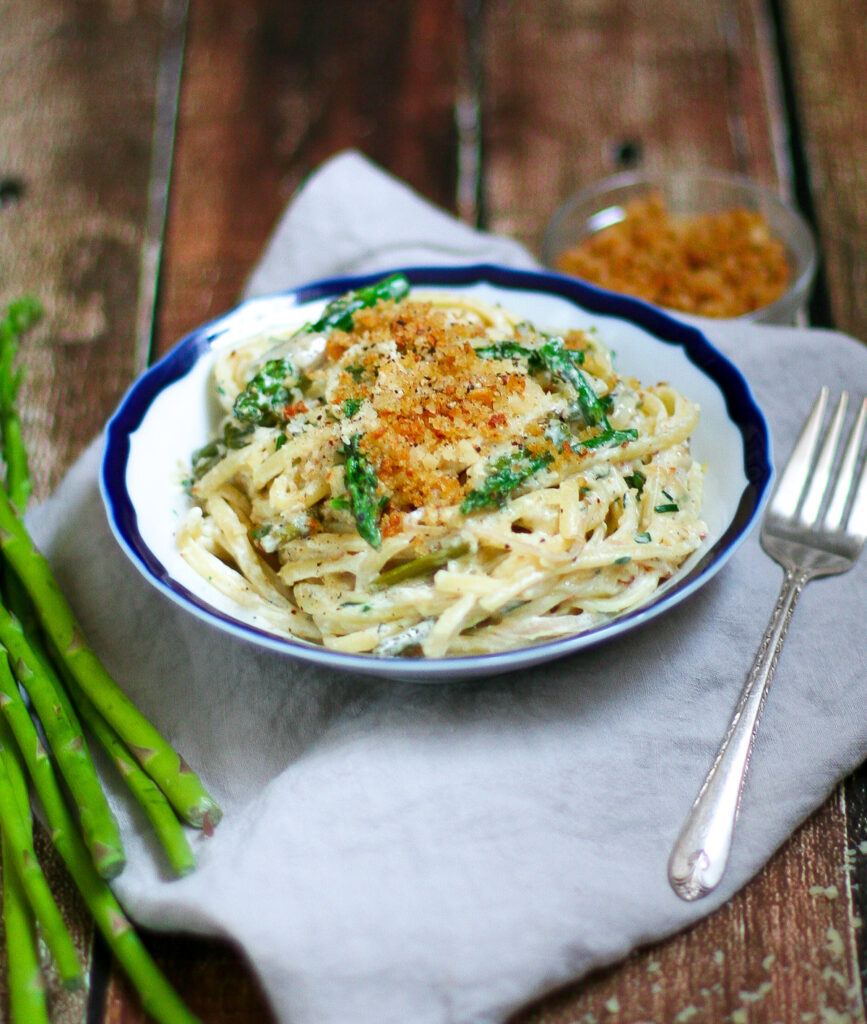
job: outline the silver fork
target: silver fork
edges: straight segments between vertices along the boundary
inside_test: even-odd
[[[867,536],[867,463],[859,469],[861,443],[867,420],[867,398],[864,399],[835,474],[835,458],[849,396],[843,391],[815,463],[814,457],[821,435],[829,389],[822,388],[777,486],[762,525],[761,543],[765,551],[785,569],[779,596],[721,746],[686,819],[668,862],[670,885],[679,896],[689,902],[708,894],[719,884],[727,864],[742,792],[757,728],[796,603],[805,585],[816,577],[844,573],[853,567]],[[833,481],[829,500],[825,495]]]

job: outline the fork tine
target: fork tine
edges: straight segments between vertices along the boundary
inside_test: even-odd
[[[809,485],[799,518],[804,525],[812,525],[817,520],[833,467],[837,447],[848,402],[848,394],[844,391],[841,396],[833,417],[824,443],[818,457]]]
[[[828,389],[826,385],[821,390],[780,479],[770,506],[771,512],[784,517],[794,516],[809,470],[819,436],[828,396]]]
[[[846,505],[855,475],[862,438],[867,420],[867,397],[862,402],[860,410],[853,428],[839,469],[838,478],[823,524],[827,530],[836,530],[842,526]],[[857,516],[853,505],[850,528],[857,527]],[[861,488],[867,487],[862,477]],[[867,532],[866,526],[863,531]]]
[[[861,473],[848,521],[847,532],[863,540],[867,539],[867,459]],[[862,402],[857,424],[853,431],[853,436],[856,429],[862,434],[867,426],[867,397]],[[853,459],[853,472],[857,461],[857,450]]]

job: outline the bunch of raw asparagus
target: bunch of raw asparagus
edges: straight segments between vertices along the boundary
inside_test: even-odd
[[[33,544],[21,519],[32,487],[15,403],[21,378],[14,365],[19,338],[40,316],[39,303],[25,298],[12,304],[0,322],[0,430],[5,486],[0,487],[0,569],[3,589],[0,605],[0,835],[2,839],[3,910],[6,933],[10,1019],[17,1024],[48,1024],[47,996],[40,971],[40,940],[46,945],[62,982],[72,988],[83,982],[75,948],[35,855],[28,774],[48,825],[51,838],[106,941],[138,992],[148,1013],[165,1024],[189,1024],[195,1020],[151,958],[107,884],[126,864],[119,831],[91,757],[81,723],[104,749],[151,822],[173,871],[182,876],[196,866],[182,821],[207,831],[217,825],[221,812],[196,775],[114,682],[88,644],[46,561]]]

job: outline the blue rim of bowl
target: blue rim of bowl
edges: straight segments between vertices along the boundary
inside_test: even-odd
[[[254,298],[189,334],[133,384],[109,422],[99,484],[110,527],[127,556],[151,584],[185,610],[216,627],[261,646],[316,664],[346,671],[422,682],[479,677],[525,668],[596,645],[649,620],[690,595],[718,571],[745,538],[767,500],[773,475],[768,427],[745,379],[734,365],[712,346],[699,329],[678,321],[650,305],[553,273],[510,269],[488,264],[457,267],[418,267],[401,269],[413,285],[457,287],[481,283],[520,291],[543,292],[573,302],[589,312],[621,319],[644,329],[658,341],[682,348],[688,359],[719,387],[729,417],[742,437],[746,483],[732,521],[722,535],[685,574],[647,603],[586,632],[537,645],[498,653],[434,659],[384,658],[367,654],[346,654],[277,635],[236,618],[213,606],[174,579],[149,548],[139,532],[136,512],[125,483],[131,436],[138,429],[155,398],[167,387],[185,376],[241,310],[258,301]],[[382,278],[389,270],[358,276],[329,278],[270,296],[292,299],[296,305],[332,297]]]

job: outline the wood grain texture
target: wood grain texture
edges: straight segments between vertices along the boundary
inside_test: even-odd
[[[491,229],[516,236],[537,252],[547,218],[571,193],[621,169],[623,152],[631,152],[630,165],[661,173],[674,169],[707,168],[747,174],[770,187],[788,188],[780,124],[774,123],[780,108],[769,25],[761,3],[737,0],[698,5],[687,0],[659,0],[653,4],[615,0],[565,0],[528,4],[513,0],[494,0],[485,6],[485,90],[483,108],[486,163],[484,204]]]
[[[191,5],[164,265],[158,347],[163,351],[193,327],[232,307],[290,195],[313,169],[342,149],[358,148],[435,201],[450,208],[454,201],[455,131],[453,122],[457,57],[461,43],[456,0],[386,0],[364,5],[348,0],[319,4],[290,0],[193,0]]]
[[[152,135],[155,74],[161,30],[162,0],[95,2],[91,0],[11,0],[0,7],[0,182],[19,182],[21,200],[0,206],[0,305],[25,291],[39,295],[47,316],[23,353],[28,368],[22,395],[23,415],[39,497],[50,492],[83,446],[98,433],[134,374],[134,329]]]
[[[786,0],[780,4],[782,27],[789,45],[794,92],[793,101],[806,157],[808,173],[834,326],[867,342],[867,216],[867,103],[853,99],[862,97],[867,69],[867,6],[862,2],[848,3],[826,0]]]

